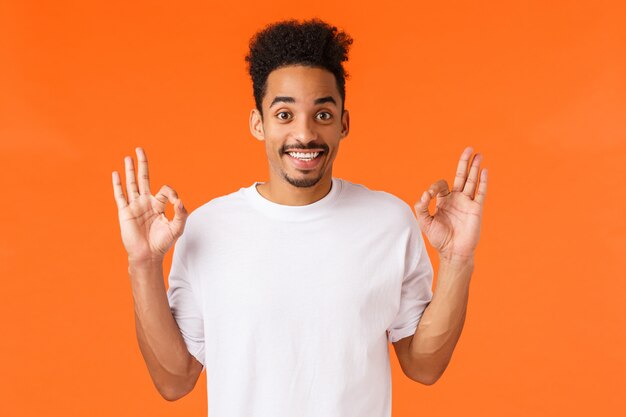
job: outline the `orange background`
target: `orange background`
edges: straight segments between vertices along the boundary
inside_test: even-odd
[[[171,2],[89,2],[4,0],[0,8],[0,188],[3,194],[0,242],[1,301],[0,416],[205,416],[207,411],[205,374],[191,394],[177,402],[165,402],[153,386],[136,341],[130,284],[111,183],[111,171],[123,171],[123,157],[143,145],[150,161],[152,193],[166,183],[174,188],[191,211],[211,199],[268,178],[264,148],[248,131],[248,114],[253,105],[252,90],[243,59],[250,36],[265,24],[284,18],[320,17],[346,30],[355,40],[349,59],[346,106],[351,112],[351,133],[342,144],[333,175],[395,194],[411,204],[438,178],[453,180],[457,159],[466,144],[484,153],[490,181],[465,327],[447,371],[434,386],[422,386],[403,376],[393,352],[393,416],[528,416],[621,415],[626,409],[626,309],[624,280],[626,237],[626,24],[625,2],[484,2],[312,2],[296,6],[294,2],[188,2],[177,7]]]

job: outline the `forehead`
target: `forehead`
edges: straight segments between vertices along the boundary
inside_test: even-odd
[[[339,92],[337,88],[335,77],[330,71],[320,68],[315,68],[298,65],[283,67],[275,70],[270,73],[267,79],[266,93],[263,102],[268,105],[275,96],[287,96],[295,98],[296,102],[303,101],[310,101],[311,103],[317,98],[325,96],[333,96],[339,104]]]

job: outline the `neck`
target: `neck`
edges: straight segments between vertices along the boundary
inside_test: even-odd
[[[298,187],[294,186],[282,178],[271,178],[268,182],[257,185],[257,190],[264,198],[277,204],[293,206],[301,206],[313,203],[321,199],[329,193],[332,185],[332,176],[328,173],[330,175],[326,175],[313,186],[309,187]]]

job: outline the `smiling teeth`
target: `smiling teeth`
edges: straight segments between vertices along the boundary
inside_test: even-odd
[[[298,159],[307,161],[316,158],[319,154],[319,152],[309,152],[305,153],[297,152],[288,152],[289,155]]]

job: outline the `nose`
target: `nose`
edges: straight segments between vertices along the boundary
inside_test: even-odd
[[[318,139],[318,134],[313,121],[308,118],[304,117],[294,123],[294,132],[293,130],[294,139],[304,144],[314,141]]]

